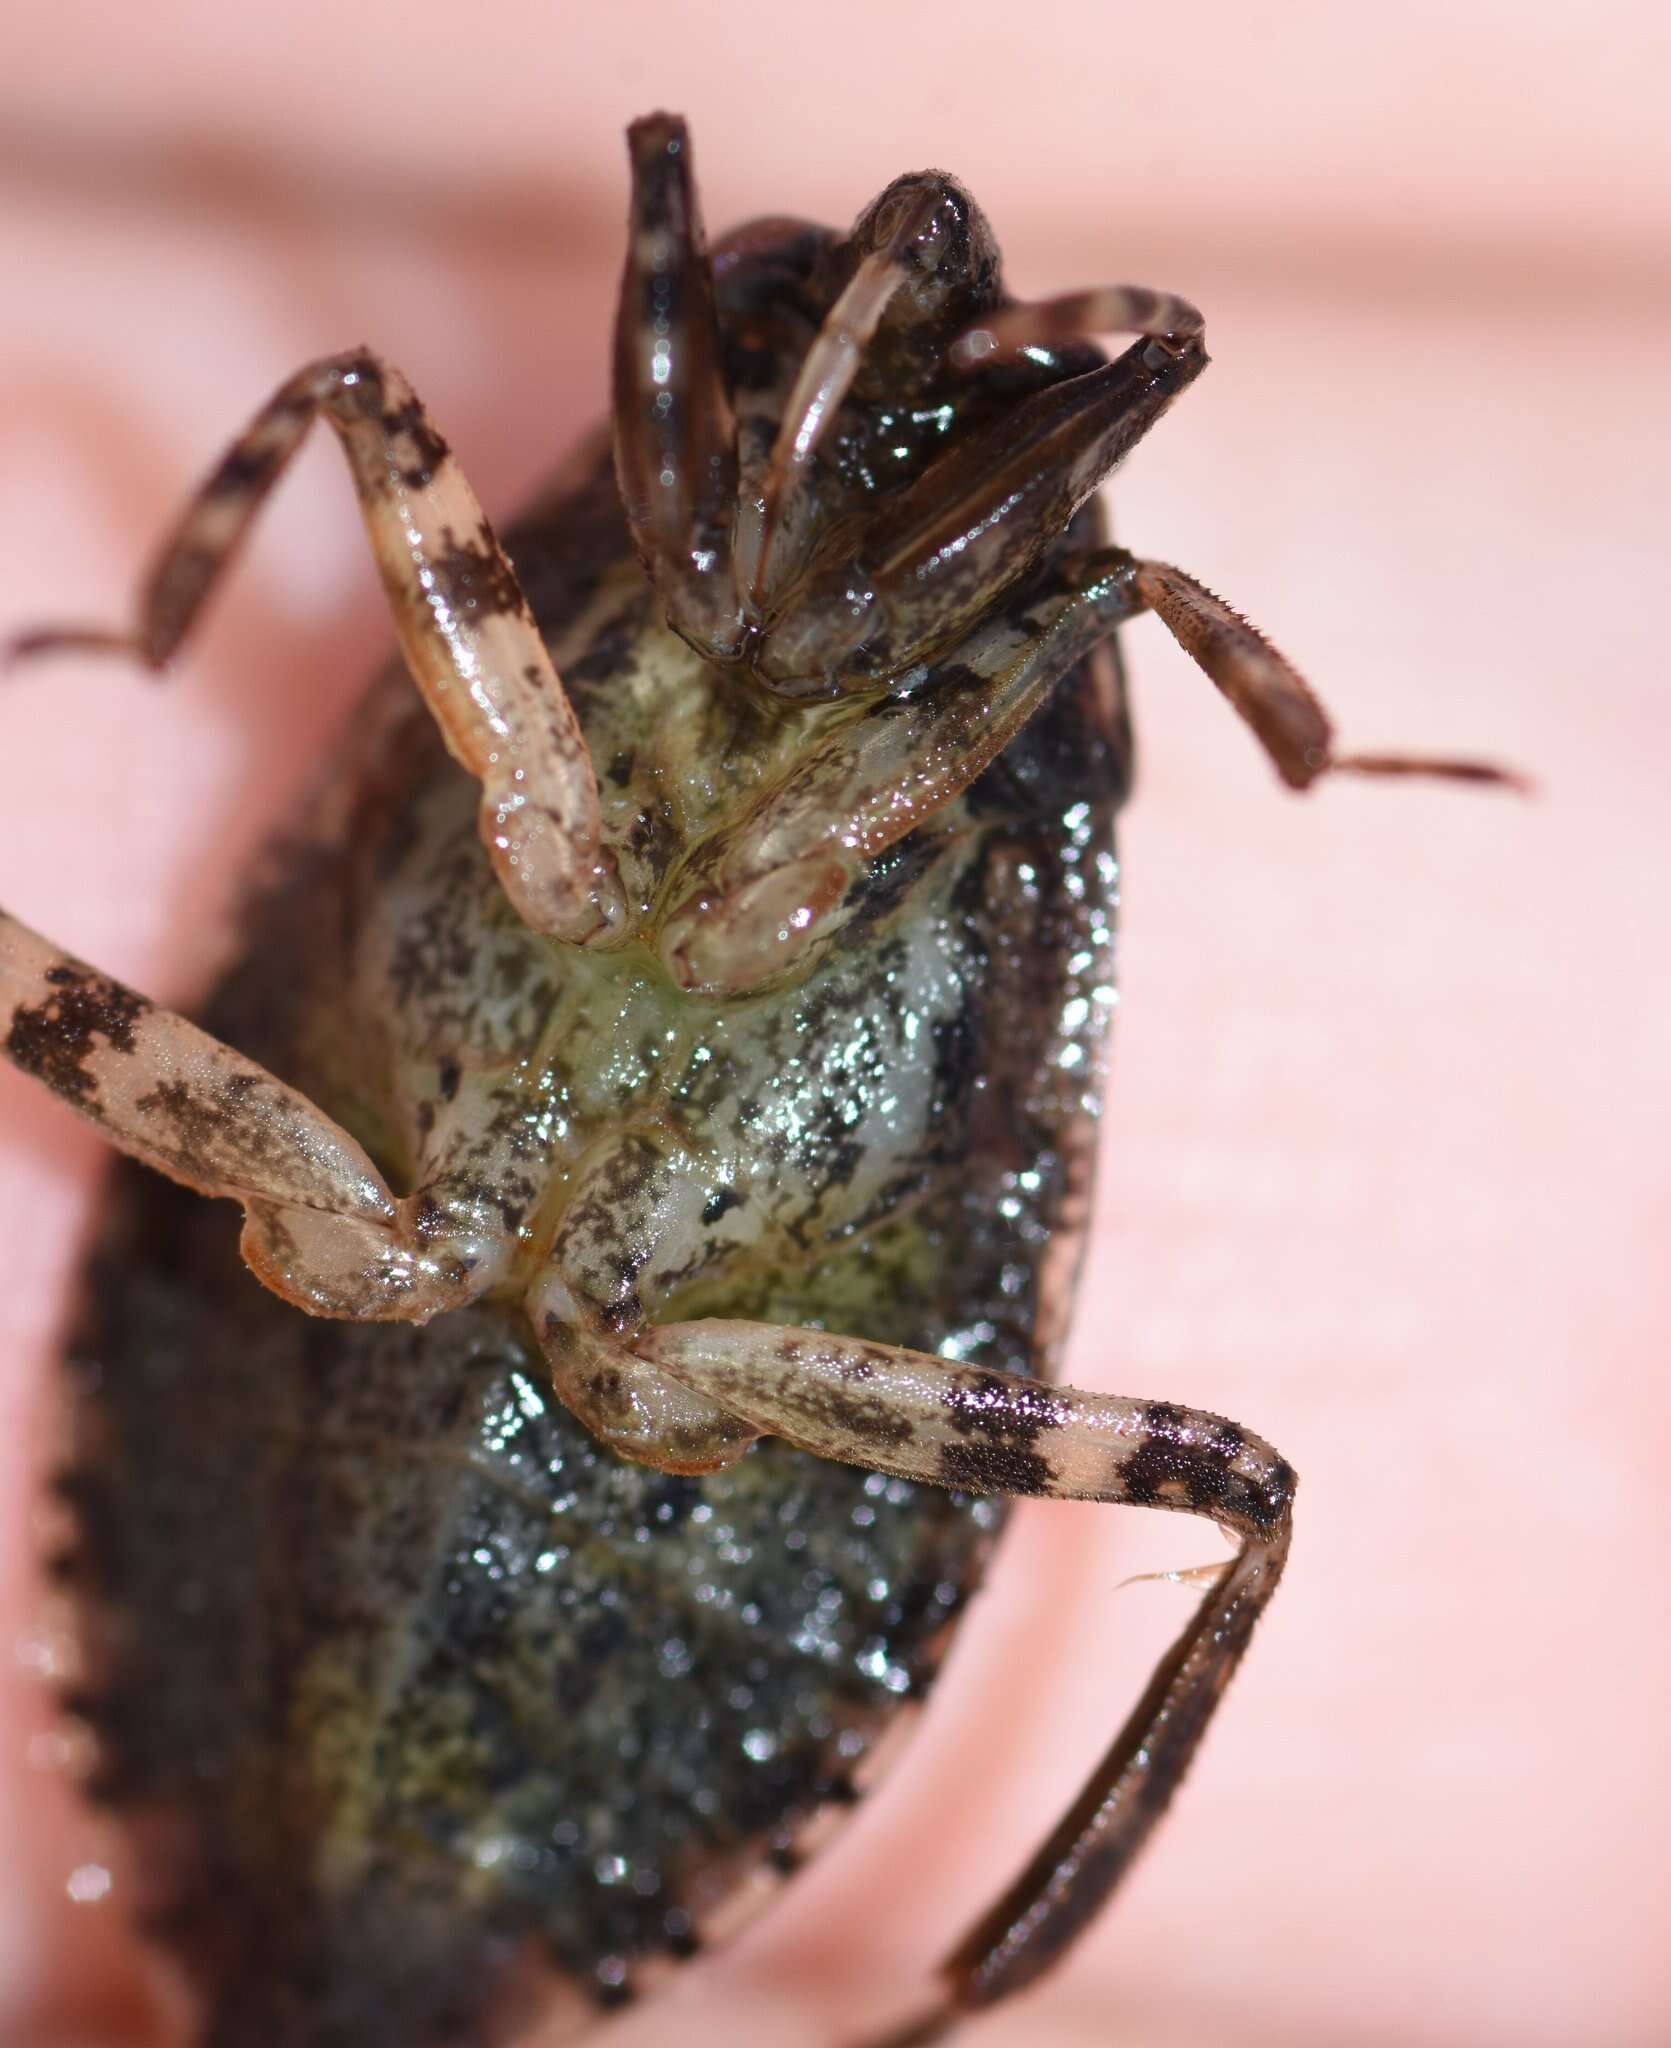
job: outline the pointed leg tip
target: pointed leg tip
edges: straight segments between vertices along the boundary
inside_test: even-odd
[[[1542,794],[1540,783],[1520,770],[1493,763],[1472,760],[1360,754],[1340,757],[1328,764],[1335,771],[1381,778],[1409,777],[1457,782],[1498,789],[1528,799]]]
[[[1448,772],[1452,779],[1500,789],[1507,794],[1522,798],[1536,798],[1542,794],[1542,787],[1535,778],[1518,770],[1487,763],[1462,762],[1453,765]]]
[[[161,673],[168,664],[135,634],[110,629],[79,627],[46,627],[24,631],[0,643],[0,675],[9,675],[15,670],[37,660],[65,654],[111,655],[133,660],[154,673]]]

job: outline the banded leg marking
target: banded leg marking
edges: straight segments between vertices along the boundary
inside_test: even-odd
[[[1295,1474],[1273,1449],[1223,1418],[1175,1406],[1100,1395],[957,1365],[931,1355],[808,1331],[717,1320],[664,1326],[642,1333],[632,1348],[666,1374],[758,1429],[827,1457],[915,1480],[974,1491],[1144,1505],[1207,1516],[1239,1543],[1072,1805],[1013,1884],[962,1940],[943,1966],[945,1993],[931,2011],[891,2038],[892,2047],[938,2039],[956,2019],[1026,1988],[1058,1960],[1114,1892],[1171,1799],[1280,1579],[1289,1548]]]
[[[381,1227],[393,1223],[397,1205],[382,1178],[358,1144],[298,1092],[201,1029],[59,949],[23,924],[0,911],[0,1045],[14,1064],[38,1080],[130,1154],[202,1193],[334,1211]]]
[[[1178,295],[1123,283],[1059,296],[1043,301],[1009,305],[985,314],[953,341],[948,354],[955,365],[967,369],[995,355],[1008,355],[1030,346],[1050,348],[1102,334],[1124,333],[1149,337],[1176,350],[1204,335],[1204,320],[1196,306]]]
[[[312,363],[287,380],[252,420],[185,508],[141,591],[138,625],[126,632],[72,627],[32,631],[11,642],[12,658],[63,650],[119,651],[160,670],[180,646],[316,417],[326,418],[344,450],[407,665],[454,756],[483,785],[478,828],[509,899],[531,928],[576,942],[601,937],[623,918],[618,880],[600,864],[598,789],[583,734],[515,576],[466,478],[402,374],[373,354],[358,350]]]
[[[496,1281],[507,1249],[492,1236],[446,1215],[423,1193],[398,1201],[358,1142],[313,1103],[259,1065],[183,1018],[82,962],[0,910],[0,1052],[101,1131],[119,1149],[207,1196],[236,1198],[246,1210],[242,1252],[257,1276],[285,1299],[310,1313],[370,1320],[421,1320],[475,1297]]]

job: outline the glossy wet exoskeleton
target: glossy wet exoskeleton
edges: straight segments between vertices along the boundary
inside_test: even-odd
[[[484,2048],[532,2019],[585,2021],[715,1934],[762,1867],[787,1867],[856,1792],[878,1739],[929,1683],[1010,1493],[1137,1502],[1212,1516],[1240,1545],[1072,1810],[956,1955],[914,2042],[1035,1979],[1107,1898],[1179,1780],[1286,1557],[1294,1475],[1259,1439],[1213,1415],[1048,1385],[1080,1244],[1112,975],[1113,819],[1129,761],[1113,626],[1152,608],[1246,716],[1287,781],[1425,764],[1330,755],[1328,722],[1282,657],[1189,576],[1102,545],[1090,493],[1207,360],[1187,303],[1127,286],[1025,308],[1005,299],[990,230],[965,192],[938,172],[899,179],[846,235],[770,220],[703,251],[683,126],[659,116],[632,130],[633,205],[616,349],[614,459],[600,441],[501,546],[401,374],[363,351],[304,369],[252,421],[167,542],[133,635],[40,632],[20,646],[112,645],[165,661],[313,418],[327,418],[349,458],[403,648],[249,913],[246,951],[194,1027],[0,916],[0,1021],[7,1053],[149,1166],[243,1204],[242,1270],[226,1210],[127,1167],[95,1264],[78,1342],[71,1582],[82,1603],[101,1792],[130,1822],[151,1920],[200,1993],[208,2048]],[[1110,364],[1083,337],[1119,328],[1140,339]]]

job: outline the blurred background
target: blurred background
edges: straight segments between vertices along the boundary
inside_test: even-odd
[[[1128,827],[1124,988],[1096,1243],[1068,1368],[1080,1383],[1224,1410],[1281,1445],[1304,1475],[1291,1575],[1185,1794],[1117,1909],[1042,1991],[984,2024],[972,2043],[1651,2046],[1669,2041],[1667,1525],[1671,722],[1665,706],[1671,27],[1650,5],[1193,6],[844,5],[289,5],[25,3],[9,9],[0,104],[0,633],[49,617],[117,618],[180,495],[270,386],[311,356],[367,340],[407,369],[494,515],[508,514],[602,403],[629,117],[663,104],[690,116],[710,228],[766,211],[843,221],[898,170],[938,164],[969,182],[994,221],[1023,294],[1125,278],[1182,291],[1204,307],[1215,365],[1117,480],[1119,536],[1191,569],[1261,623],[1321,689],[1350,745],[1486,754],[1537,777],[1536,800],[1361,783],[1287,799],[1207,683],[1151,622],[1129,632],[1143,775]],[[339,458],[321,441],[282,489],[234,586],[166,688],[79,660],[16,674],[3,696],[0,901],[160,998],[190,1000],[224,951],[233,879],[320,754],[388,634]],[[1167,1517],[1025,1507],[904,1768],[770,1916],[610,2039],[825,2047],[915,2001],[931,1962],[1029,1851],[1129,1703],[1190,1595],[1125,1576],[1210,1559],[1215,1539]],[[97,1143],[0,1071],[1,1332],[0,2039],[28,2048],[154,2048],[170,2038],[137,1973],[107,1839],[73,1800],[39,1674],[56,1649],[33,1564],[53,1346],[100,1162]]]

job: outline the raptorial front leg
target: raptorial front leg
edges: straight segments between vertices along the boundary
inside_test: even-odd
[[[784,599],[754,658],[760,677],[776,692],[790,698],[841,695],[894,677],[951,646],[989,614],[1006,591],[1025,582],[1053,550],[1077,510],[1207,363],[1193,336],[1173,351],[1157,343],[1128,350],[1111,364],[1035,391],[947,449],[911,483],[885,496],[846,546],[818,558]]]
[[[1028,593],[1025,603],[1004,608],[926,669],[910,693],[875,697],[858,717],[840,726],[748,814],[704,848],[665,913],[659,946],[669,973],[687,991],[734,994],[789,970],[839,928],[863,866],[943,810],[999,755],[1069,670],[1116,627],[1152,609],[1246,720],[1286,784],[1301,791],[1328,773],[1429,777],[1524,788],[1521,777],[1494,764],[1437,755],[1338,753],[1329,716],[1298,672],[1253,626],[1184,572],[1113,547],[1063,557]]]
[[[641,1333],[632,1349],[661,1372],[761,1433],[778,1435],[820,1455],[910,1479],[978,1492],[1083,1499],[1166,1508],[1211,1518],[1239,1544],[1074,1802],[1021,1874],[944,1962],[944,1990],[931,2011],[891,2038],[885,2048],[938,2040],[957,2019],[1024,1989],[1057,1962],[1118,1885],[1176,1790],[1282,1572],[1289,1546],[1295,1474],[1276,1452],[1229,1420],[1169,1404],[1104,1396],[950,1363],[938,1357],[809,1331],[719,1320],[663,1326]]]
[[[672,899],[661,933],[661,954],[674,980],[692,992],[729,995],[791,968],[839,928],[851,905],[850,887],[868,863],[943,810],[993,762],[1072,668],[1120,621],[1143,609],[1133,590],[1133,559],[1121,550],[1097,550],[1064,559],[1031,593],[1025,607],[1006,608],[927,671],[910,695],[877,698],[813,751],[745,817],[706,847]]]
[[[230,565],[262,504],[318,417],[331,424],[347,457],[404,656],[453,756],[481,783],[480,833],[509,899],[530,927],[574,942],[598,937],[623,917],[618,879],[600,863],[598,793],[584,736],[509,563],[461,469],[402,374],[375,355],[357,350],[311,364],[286,381],[250,422],[187,506],[160,552],[142,592],[137,625],[128,632],[55,626],[26,633],[10,643],[12,659],[67,649],[123,652],[159,669],[171,658]]]
[[[473,1298],[494,1282],[503,1249],[490,1235],[462,1227],[419,1197],[399,1202],[359,1144],[310,1100],[254,1062],[185,1019],[85,964],[0,910],[0,1051],[130,1155],[206,1195],[232,1197],[245,1207],[242,1253],[256,1274],[280,1296],[310,1313],[370,1320],[420,1320]]]

